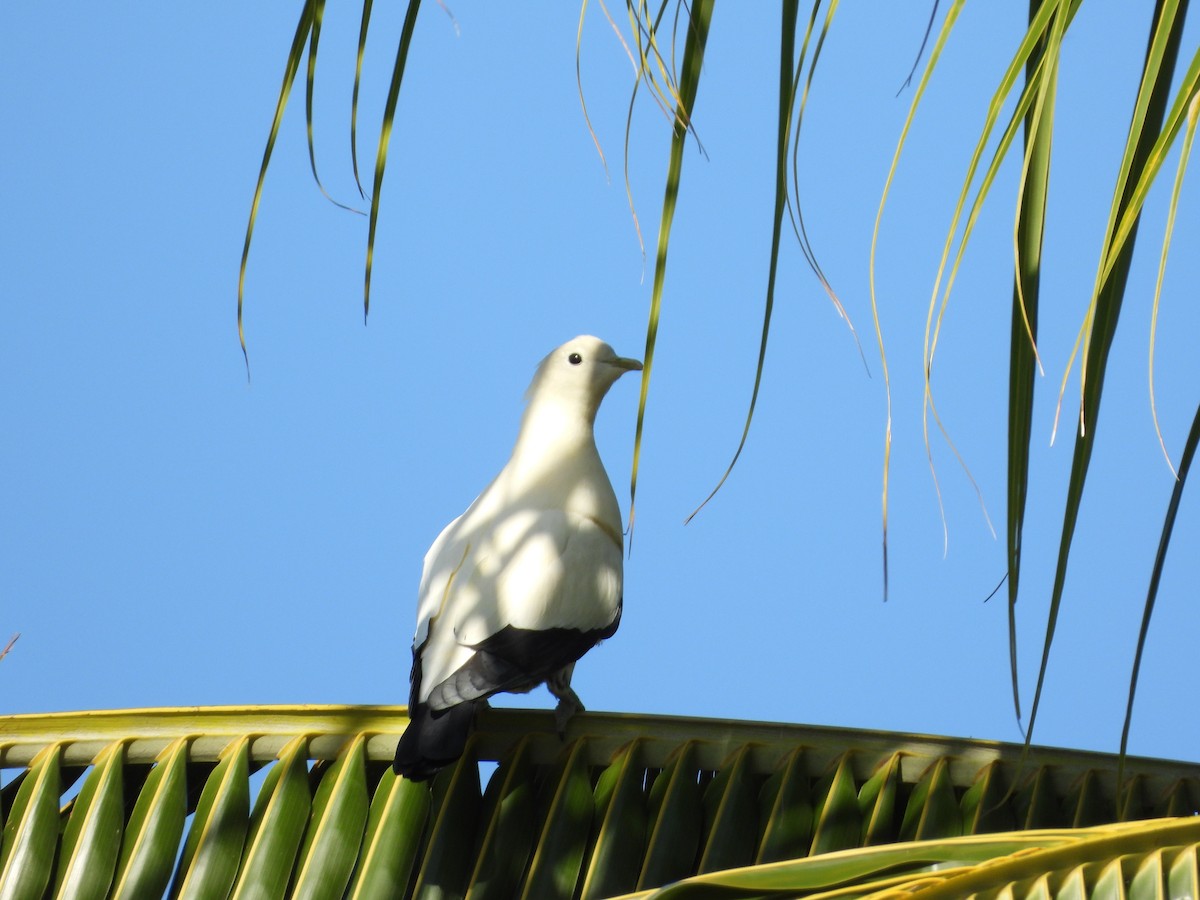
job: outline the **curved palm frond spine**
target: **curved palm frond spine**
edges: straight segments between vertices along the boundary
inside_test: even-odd
[[[440,891],[471,897],[607,897],[635,890],[705,890],[715,884],[830,890],[895,887],[937,889],[954,873],[925,871],[929,865],[964,866],[1117,833],[1094,828],[1117,817],[1186,817],[1137,827],[1180,838],[1180,854],[1140,858],[1135,872],[1100,855],[1069,877],[1087,880],[1097,865],[1125,880],[1145,869],[1185,879],[1192,847],[1177,824],[1195,828],[1200,765],[1129,759],[1129,787],[1121,787],[1117,756],[1032,748],[1032,771],[1020,778],[1023,746],[887,733],[748,722],[588,713],[573,719],[563,743],[548,712],[486,711],[462,761],[424,785],[396,779],[389,765],[406,718],[404,707],[249,707],[240,709],[138,710],[0,717],[0,767],[17,772],[0,793],[6,820],[0,854],[0,898],[47,889],[94,897],[160,894],[174,866],[170,896],[419,896]],[[499,762],[482,785],[480,762]],[[266,765],[260,787],[251,772]]]

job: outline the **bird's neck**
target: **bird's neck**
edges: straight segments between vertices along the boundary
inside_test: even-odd
[[[542,401],[530,404],[523,417],[519,435],[513,451],[510,465],[519,473],[535,474],[537,469],[560,468],[570,460],[582,456],[598,458],[593,431],[594,414],[589,415],[587,410],[580,411],[577,406]]]

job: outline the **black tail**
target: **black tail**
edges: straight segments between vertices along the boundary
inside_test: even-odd
[[[433,711],[425,704],[418,704],[409,710],[410,721],[397,746],[393,769],[397,774],[414,781],[426,780],[443,768],[455,762],[462,754],[473,724],[476,702],[464,702],[445,710]]]

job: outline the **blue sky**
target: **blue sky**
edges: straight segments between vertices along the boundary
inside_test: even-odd
[[[113,7],[61,17],[37,3],[11,8],[1,50],[1,373],[0,636],[23,635],[0,669],[0,712],[250,703],[404,703],[421,558],[440,528],[464,508],[508,457],[529,376],[546,351],[578,333],[597,333],[624,355],[642,355],[650,287],[621,184],[622,135],[633,71],[597,7],[585,27],[582,68],[590,116],[609,160],[607,177],[581,116],[574,72],[577,11],[568,4],[460,4],[422,9],[409,59],[384,188],[371,314],[364,328],[361,304],[366,220],[329,205],[309,176],[301,92],[292,99],[267,181],[248,269],[246,323],[253,380],[248,386],[235,331],[236,278],[245,222],[299,4],[228,5],[202,17],[169,6]],[[1003,600],[984,601],[1004,571],[1004,552],[944,442],[932,445],[950,530],[947,554],[921,435],[921,335],[945,230],[992,87],[1021,31],[1020,11],[969,4],[912,134],[882,225],[876,276],[894,393],[889,602],[882,602],[879,508],[885,401],[866,285],[872,224],[910,93],[897,94],[923,38],[927,3],[843,6],[814,83],[800,155],[806,222],[821,263],[856,324],[870,371],[793,244],[785,245],[765,381],[748,447],[723,492],[686,528],[682,521],[718,480],[736,446],[753,380],[769,251],[776,99],[775,16],[757,8],[717,8],[695,118],[706,156],[689,147],[668,270],[620,632],[578,666],[574,686],[591,709],[774,720],[1015,740]],[[1171,480],[1151,425],[1146,378],[1150,307],[1169,185],[1162,184],[1148,209],[1112,367],[1037,738],[1042,743],[1115,751],[1137,626]],[[1111,0],[1092,0],[1082,11],[1066,46],[1050,209],[1033,479],[1019,620],[1022,683],[1028,708],[1051,585],[1071,440],[1048,446],[1057,390],[1088,297],[1142,54],[1145,12]],[[933,377],[936,400],[1002,535],[1012,212],[1017,170],[1009,164],[998,181],[951,301]],[[1194,759],[1200,726],[1190,713],[1200,506],[1185,494],[1141,682],[1131,752]],[[1200,387],[1194,351],[1200,196],[1186,184],[1158,327],[1158,405],[1168,446],[1178,459]],[[352,200],[347,127],[357,11],[328,10],[316,98],[318,165],[333,195]],[[648,244],[655,238],[669,134],[661,113],[643,97],[630,146],[633,191]],[[627,377],[611,391],[596,426],[602,454],[626,512],[638,383]],[[368,53],[359,136],[370,160],[400,21],[381,5]],[[551,705],[543,689],[513,704]]]

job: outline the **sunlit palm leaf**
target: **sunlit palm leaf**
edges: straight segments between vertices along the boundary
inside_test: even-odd
[[[889,898],[913,896],[928,900],[959,900],[966,897],[1160,897],[1169,885],[1169,896],[1193,896],[1199,882],[1194,870],[1200,831],[1200,819],[1106,826],[1082,831],[1039,831],[984,838],[961,838],[910,843],[876,849],[848,851],[827,856],[697,876],[658,890],[628,896],[658,900],[727,897]]]
[[[361,198],[366,198],[359,171],[357,144],[357,121],[362,73],[366,42],[374,0],[363,0],[362,12],[358,42],[351,105],[350,140],[352,168],[355,183]]]
[[[160,755],[143,784],[125,830],[111,896],[125,900],[137,900],[142,897],[161,897],[169,882],[183,832],[187,808],[186,780],[187,742],[181,738],[172,742]]]
[[[293,886],[290,895],[294,898],[318,898],[344,895],[357,860],[368,816],[369,798],[365,766],[365,735],[357,735],[328,770],[321,772],[320,781],[314,797],[310,822],[302,843]]]
[[[184,813],[195,813],[183,842],[172,896],[198,897],[341,895],[349,882],[348,896],[607,897],[677,881],[665,897],[724,886],[735,895],[912,885],[919,877],[950,896],[967,874],[993,887],[1064,872],[1091,887],[1115,858],[1135,863],[1101,877],[1133,880],[1146,868],[1185,880],[1200,832],[1194,798],[1200,795],[1200,766],[1133,758],[1127,762],[1132,788],[1122,795],[1123,813],[1137,817],[1186,816],[1176,821],[1076,832],[1060,830],[1115,821],[1118,759],[1114,756],[1034,748],[1020,777],[1020,745],[734,721],[586,714],[573,720],[563,743],[549,713],[506,710],[484,712],[463,761],[426,784],[396,779],[389,766],[405,716],[404,707],[253,707],[244,709],[116,711],[0,718],[0,756],[17,789],[8,791],[0,897],[40,896],[48,884],[98,897],[117,893],[132,860],[173,832],[176,852]],[[59,804],[82,766],[91,767],[61,829]],[[980,835],[1018,822],[1060,831]],[[251,767],[269,765],[251,812]],[[156,897],[164,880],[161,862],[143,886]],[[498,762],[481,790],[479,761]],[[1152,850],[1176,846],[1156,870]],[[138,796],[128,812],[122,786]]]
[[[515,896],[523,872],[532,852],[534,837],[534,817],[535,795],[528,739],[521,739],[513,751],[499,766],[485,791],[481,813],[482,834],[467,895],[468,900],[499,900]]]
[[[949,779],[948,761],[943,759],[938,761],[927,770],[910,795],[900,830],[900,841],[917,841],[957,836],[963,833],[961,814],[952,784]]]
[[[1017,661],[1017,637],[1015,613],[1020,579],[1021,544],[1028,488],[1037,355],[1038,311],[1042,249],[1050,164],[1057,78],[1042,79],[1038,99],[1025,115],[1025,149],[1014,239],[1015,266],[1010,346],[1007,501],[1007,559],[1009,654],[1014,708],[1020,721],[1021,711]],[[1026,81],[1033,84],[1045,53],[1045,45],[1039,41],[1026,64]],[[1030,19],[1032,23],[1041,0],[1030,0]]]
[[[322,195],[337,207],[363,215],[361,211],[334,199],[325,187],[318,173],[315,150],[313,105],[316,65],[325,4],[323,0],[314,0],[307,59],[305,102],[306,132],[310,168],[315,182]],[[356,110],[356,93],[352,103],[351,140],[352,146],[352,162],[356,168],[357,160],[353,159],[355,128],[354,114]],[[369,3],[363,8],[369,11]],[[357,90],[358,81],[356,76],[355,86]]]
[[[751,864],[755,858],[758,841],[758,806],[757,788],[759,780],[751,769],[750,756],[753,748],[749,745],[742,745],[733,752],[705,788],[703,800],[705,826],[702,843],[705,849],[697,865],[697,871],[702,873]]]
[[[394,122],[397,103],[415,23],[420,6],[420,0],[409,0],[395,59],[384,109],[377,151],[370,205],[368,237],[365,262],[364,285],[364,320],[369,313],[371,276],[382,184]],[[361,42],[365,36],[366,20],[364,15],[364,21]]]
[[[757,864],[806,855],[810,845],[813,828],[813,812],[809,780],[802,748],[796,748],[784,757],[782,761],[764,783],[759,793],[760,815],[763,825],[763,833],[755,859]]]
[[[881,503],[883,592],[885,601],[888,595],[888,520],[890,461],[892,438],[892,396],[890,375],[880,316],[880,304],[876,279],[876,257],[883,214],[904,146],[918,107],[963,6],[963,0],[956,0],[949,8],[930,54],[928,62],[916,89],[891,162],[873,228],[869,257],[868,280],[872,315],[881,362],[886,404]]]
[[[777,133],[776,138],[776,174],[775,197],[766,294],[757,364],[752,392],[740,440],[730,462],[714,488],[696,510],[688,517],[688,521],[715,496],[730,475],[747,441],[761,385],[774,306],[775,288],[784,211],[788,201],[788,151],[793,109],[796,104],[796,87],[799,79],[795,69],[795,36],[798,14],[798,0],[785,0],[781,5],[780,56]]]
[[[944,545],[948,543],[948,532],[929,435],[930,415],[971,483],[991,527],[981,493],[938,413],[932,386],[934,359],[951,293],[980,212],[1023,120],[1034,149],[1048,154],[1054,95],[1056,91],[1059,49],[1074,8],[1069,0],[1048,0],[1031,9],[1029,29],[1005,71],[990,102],[984,124],[969,163],[945,242],[928,310],[924,345],[925,391],[923,410],[923,437],[943,525]],[[1023,67],[1027,74],[1026,83],[980,179],[980,184],[967,211],[967,201],[983,156],[1007,99],[1017,86]],[[1021,191],[1036,190],[1039,183],[1025,181]],[[1031,205],[1039,203],[1036,193],[1027,199]],[[1023,342],[1031,339],[1029,331],[1019,337]],[[957,250],[951,253],[957,239]]]
[[[655,775],[647,797],[649,827],[646,853],[638,883],[639,890],[682,878],[691,868],[699,849],[701,824],[701,802],[695,741],[686,741],[674,751],[661,771]]]
[[[858,792],[858,804],[863,817],[862,844],[868,846],[896,841],[896,810],[897,798],[900,793],[902,754],[896,753],[879,766]]]
[[[799,147],[804,115],[822,47],[831,27],[838,4],[837,0],[832,0],[818,34],[815,27],[821,4],[819,0],[814,1],[802,41],[790,91],[791,107],[788,115],[794,120],[791,147],[791,180],[788,200],[789,214],[798,243],[805,258],[842,317],[849,321],[844,309],[821,269],[805,228],[800,193]],[[815,33],[816,37],[812,51],[810,63],[806,66],[809,45]],[[781,44],[787,41],[786,20]],[[787,54],[781,45],[781,63]]]
[[[266,175],[289,97],[312,26],[314,13],[314,0],[305,0],[285,65],[282,83],[258,175],[247,225],[238,277],[237,322],[238,336],[249,378],[248,353],[244,329],[244,313],[245,279],[250,247]]]
[[[124,822],[124,749],[122,743],[116,742],[102,752],[73,804],[62,838],[53,891],[55,897],[103,898],[107,896],[119,854]]]
[[[815,786],[814,833],[810,854],[815,855],[828,853],[860,845],[865,820],[870,813],[859,804],[859,792],[853,773],[853,758],[848,749]]]
[[[590,861],[585,868],[581,897],[590,900],[627,892],[636,888],[642,861],[645,855],[648,826],[648,816],[643,796],[644,767],[640,762],[639,743],[635,739],[616,752],[612,762],[599,774],[594,791],[595,817],[596,826],[588,850]]]
[[[469,751],[459,764],[439,774],[433,782],[431,819],[424,838],[426,848],[416,881],[413,897],[440,896],[463,896],[468,886],[469,877],[473,868],[472,858],[475,844],[475,829],[478,825],[482,801],[478,767],[472,764]]]
[[[683,156],[702,69],[703,56],[715,0],[695,0],[691,10],[678,85],[668,170],[662,210],[648,323],[631,471],[629,523],[632,531],[635,508],[637,479],[649,386],[652,373],[665,278],[670,232],[678,197]]]
[[[587,762],[585,741],[577,740],[548,774],[540,798],[538,838],[520,896],[529,900],[551,900],[555,898],[571,899],[580,880],[581,867],[592,829],[595,813],[591,776]]]
[[[1163,124],[1185,19],[1177,1],[1163,0],[1156,5],[1152,34],[1109,219],[1108,236],[1101,253],[1101,272],[1085,324],[1086,334],[1081,375],[1082,398],[1071,471],[1064,508],[1064,519],[1039,672],[1030,714],[1027,736],[1031,741],[1060,609],[1072,541],[1094,443],[1108,354],[1117,326],[1137,230],[1136,210],[1124,237],[1118,240],[1118,229],[1134,201],[1136,186],[1149,166],[1156,165],[1154,151]]]
[[[420,842],[430,807],[429,791],[422,785],[400,778],[388,766],[375,789],[355,876],[347,896],[351,900],[401,896],[410,880],[420,847]]]
[[[1169,3],[1164,10],[1148,56],[1157,63],[1145,73],[1157,79],[1152,85],[1160,90],[1160,94],[1150,94],[1146,101],[1148,107],[1143,127],[1149,129],[1152,136],[1157,128],[1158,133],[1149,149],[1145,151],[1143,142],[1144,158],[1124,178],[1126,189],[1133,184],[1104,252],[1098,285],[1111,276],[1127,240],[1131,240],[1145,199],[1181,129],[1186,127],[1190,135],[1195,130],[1196,97],[1200,87],[1200,49],[1196,52],[1173,99],[1171,108],[1164,120],[1159,108],[1157,118],[1160,125],[1151,119],[1152,109],[1164,103],[1171,80],[1182,34],[1186,5],[1185,1],[1180,9],[1168,17]],[[1180,164],[1186,162],[1186,150]]]
[[[1165,445],[1157,412],[1155,393],[1155,352],[1158,316],[1164,275],[1183,181],[1188,165],[1200,114],[1200,88],[1196,88],[1187,107],[1187,123],[1170,203],[1156,282],[1150,327],[1149,370],[1148,383],[1151,412],[1156,434],[1169,466],[1175,472]],[[1193,68],[1200,59],[1199,50]],[[1181,90],[1180,97],[1185,96]]]
[[[661,23],[670,0],[662,0],[657,13],[652,16],[648,0],[627,0],[626,8],[638,64],[638,79],[648,84],[652,95],[664,113],[677,124],[687,125],[690,121],[691,105],[685,98],[684,86],[675,70],[674,29],[671,44],[665,55],[661,46]],[[676,24],[678,24],[682,6],[676,4]]]
[[[260,790],[251,814],[241,866],[231,895],[231,899],[283,897],[296,861],[300,843],[311,808],[311,795],[308,783],[306,741],[304,736],[297,736],[288,743],[277,762],[272,765]]]
[[[0,848],[0,898],[5,899],[40,896],[50,881],[58,840],[58,800],[61,788],[59,744],[54,743],[41,748],[25,774],[8,815]]]
[[[237,874],[243,851],[249,816],[249,737],[243,737],[230,743],[224,750],[223,757],[206,780],[196,808],[192,825],[187,834],[170,893],[170,897],[227,897]]]
[[[1126,712],[1121,736],[1120,751],[1122,758],[1126,752],[1141,661],[1157,595],[1158,587],[1184,487],[1200,440],[1200,407],[1198,407],[1181,459],[1176,479],[1169,503],[1153,568],[1139,632],[1132,672]]]

